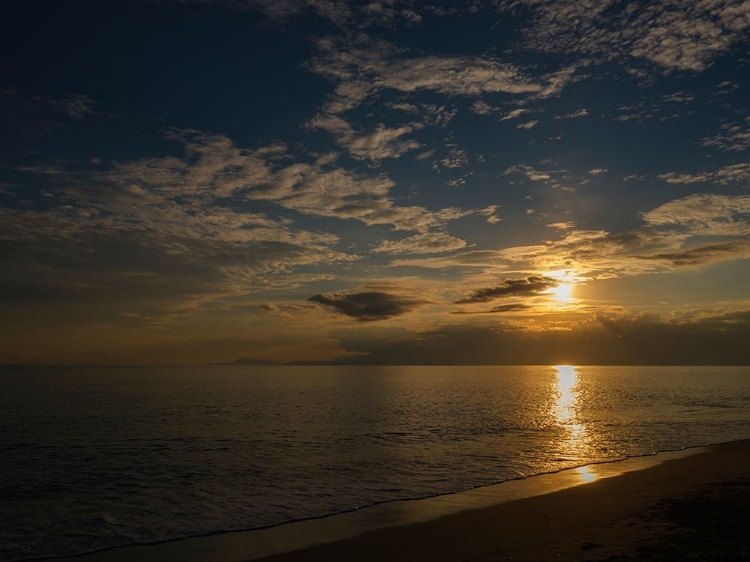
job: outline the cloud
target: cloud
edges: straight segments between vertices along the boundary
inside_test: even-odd
[[[693,235],[710,236],[731,236],[750,235],[750,195],[731,196],[711,194],[695,194],[686,197],[670,201],[642,215],[644,221],[649,225],[662,228],[667,227],[687,232]]]
[[[410,298],[383,292],[374,292],[317,294],[307,300],[331,307],[340,313],[364,322],[383,320],[409,313],[427,302]]]
[[[512,296],[525,296],[538,294],[557,286],[558,282],[554,279],[540,276],[531,276],[521,279],[507,279],[497,286],[480,289],[476,291],[468,297],[455,301],[458,304],[479,303]]]
[[[528,122],[517,125],[516,129],[521,129],[528,130],[532,128],[536,125],[537,125],[539,121],[534,120]]]
[[[128,162],[115,162],[109,170],[81,173],[59,168],[31,167],[19,168],[23,172],[39,175],[63,184],[62,191],[79,201],[87,201],[91,205],[119,211],[145,204],[183,205],[187,199],[191,205],[204,206],[215,199],[264,200],[304,215],[358,220],[367,225],[392,225],[395,230],[425,231],[443,226],[446,222],[470,215],[473,211],[448,208],[431,211],[423,207],[398,205],[389,195],[395,184],[386,174],[364,175],[335,166],[330,154],[312,163],[292,162],[285,145],[276,144],[250,149],[237,146],[225,135],[212,135],[190,130],[168,130],[167,138],[182,143],[185,149],[184,157],[147,158]],[[370,145],[369,150],[385,151],[393,147],[387,145]]]
[[[440,171],[440,169],[455,169],[464,167],[469,164],[469,156],[467,152],[454,146],[449,146],[447,153],[441,158],[433,164],[433,169],[436,171]]]
[[[470,109],[474,113],[480,115],[488,115],[494,113],[499,110],[482,100],[478,100],[473,103]]]
[[[394,260],[391,265],[431,268],[461,268],[471,267],[501,271],[572,271],[583,278],[596,279],[639,275],[686,267],[701,267],[721,261],[744,259],[748,257],[748,242],[737,238],[750,236],[750,196],[729,196],[709,194],[698,194],[670,201],[643,214],[643,226],[620,234],[599,230],[577,230],[570,223],[555,223],[549,225],[560,232],[561,238],[535,245],[511,247],[497,250],[470,250],[446,256]]]
[[[478,210],[477,214],[484,216],[486,221],[491,224],[495,224],[500,222],[503,220],[497,216],[497,212],[500,207],[499,205],[491,205],[483,209]]]
[[[530,110],[523,108],[519,108],[511,111],[504,115],[499,121],[503,121],[517,118],[526,113],[530,112]]]
[[[315,15],[346,31],[351,31],[357,28],[363,29],[373,25],[392,25],[399,23],[408,27],[419,24],[422,16],[407,7],[402,7],[390,2],[381,2],[375,1],[358,4],[352,2],[329,0],[150,0],[154,2],[169,2],[175,4],[194,4],[226,10],[253,11],[260,13],[273,25],[286,26],[294,17],[308,17]]]
[[[94,100],[88,96],[80,94],[69,94],[55,100],[50,99],[48,103],[50,103],[56,106],[70,117],[76,120],[80,120],[84,119],[92,114],[94,109]]]
[[[404,228],[440,225],[462,214],[452,208],[432,212],[416,207],[398,207],[386,196],[393,182],[381,177],[362,179],[330,166],[332,159],[325,157],[310,165],[290,164],[286,149],[279,144],[249,150],[235,145],[227,137],[180,130],[169,130],[166,137],[184,144],[185,157],[147,158],[128,162],[98,163],[86,169],[74,162],[61,162],[54,166],[27,166],[16,173],[47,186],[49,196],[43,206],[27,209],[0,208],[0,249],[15,264],[0,275],[1,298],[7,303],[40,306],[44,303],[61,309],[87,300],[95,304],[79,314],[115,318],[123,312],[134,312],[133,318],[161,318],[188,313],[215,301],[264,291],[291,289],[332,277],[329,266],[358,258],[332,248],[340,241],[336,235],[293,228],[291,220],[264,213],[245,211],[244,198],[255,196],[280,203],[277,212],[285,207],[313,214],[327,214],[342,218],[353,216],[384,224],[403,221]],[[368,211],[353,211],[368,206]]]
[[[589,114],[587,109],[583,108],[571,113],[562,115],[555,116],[554,119],[570,119],[583,117]]]
[[[571,192],[574,188],[567,186],[567,170],[538,170],[531,166],[523,164],[520,164],[511,166],[504,171],[502,175],[505,176],[512,174],[520,174],[532,181],[538,182],[542,182],[549,187],[553,189],[559,189]]]
[[[397,158],[408,151],[420,148],[420,143],[414,140],[399,140],[402,136],[412,132],[414,128],[410,126],[404,126],[393,129],[389,129],[380,123],[372,133],[356,136],[341,143],[355,157],[379,160],[386,158]]]
[[[422,128],[421,124],[407,125],[391,129],[382,124],[378,124],[373,132],[365,133],[357,133],[350,124],[340,117],[333,115],[322,115],[314,118],[307,124],[311,127],[316,127],[329,131],[337,137],[337,142],[356,158],[376,161],[388,158],[397,158],[406,152],[420,148],[421,144],[413,139],[405,140],[400,137]]]
[[[530,306],[518,303],[513,304],[509,304],[497,306],[487,310],[471,311],[460,310],[452,312],[451,314],[458,315],[490,314],[498,314],[528,310]]]
[[[442,56],[434,55],[410,56],[390,43],[362,35],[345,41],[329,37],[317,41],[318,53],[309,64],[310,71],[336,82],[335,92],[323,108],[325,114],[339,114],[357,107],[367,98],[380,90],[391,90],[404,93],[429,91],[451,97],[460,96],[479,96],[483,94],[502,93],[521,97],[542,98],[553,96],[560,92],[567,84],[575,79],[575,67],[570,67],[536,77],[529,76],[520,68],[502,60],[486,56]]]
[[[679,0],[663,0],[652,2],[616,2],[612,0],[583,0],[573,3],[554,0],[505,0],[497,3],[499,10],[516,12],[521,5],[531,12],[531,25],[525,28],[525,47],[549,53],[575,53],[600,60],[617,60],[633,68],[639,68],[640,60],[647,60],[664,72],[683,71],[701,72],[737,43],[744,40],[750,25],[750,7],[741,0],[704,0],[687,4]]]
[[[308,215],[358,220],[367,225],[392,225],[395,230],[423,231],[443,226],[446,222],[472,214],[471,210],[466,211],[455,208],[446,208],[436,211],[430,211],[423,207],[413,206],[399,206],[389,196],[389,191],[396,184],[385,174],[366,177],[338,168],[330,169],[308,164],[293,164],[276,172],[267,184],[247,192],[247,199],[274,201],[284,207]]]
[[[720,127],[721,132],[715,136],[703,138],[702,146],[716,148],[725,152],[740,152],[750,149],[750,116],[741,123],[725,123]]]
[[[667,173],[659,175],[659,179],[671,184],[717,183],[723,185],[738,182],[750,180],[750,163],[742,163],[725,166],[712,171],[704,172],[696,174],[682,173]]]
[[[475,57],[427,56],[409,59],[373,60],[365,68],[371,71],[382,80],[382,87],[404,92],[412,92],[420,90],[430,90],[450,96],[469,95],[480,95],[484,93],[536,94],[543,96],[559,91],[560,86],[553,84],[553,76],[548,77],[539,82],[524,75],[521,70],[510,64],[486,57]]]
[[[591,175],[599,175],[604,173],[608,173],[608,169],[596,168],[595,169],[591,169],[588,173]]]
[[[531,364],[552,365],[562,363],[584,365],[750,365],[750,310],[725,312],[685,319],[662,319],[654,315],[597,315],[566,330],[523,330],[496,322],[485,325],[454,324],[423,332],[397,332],[382,334],[365,329],[343,333],[338,336],[343,348],[359,355],[341,359],[341,363],[370,364],[426,364],[430,365],[505,364]]]
[[[657,261],[674,268],[699,267],[722,261],[746,258],[750,257],[750,241],[744,240],[733,241],[710,244],[678,252],[656,254],[649,256],[635,256],[641,259]]]
[[[393,266],[411,266],[431,268],[461,268],[472,267],[500,271],[571,271],[582,278],[605,278],[636,275],[654,272],[665,269],[660,263],[637,259],[634,255],[646,255],[657,252],[677,251],[688,236],[670,231],[661,232],[647,229],[615,234],[604,231],[574,230],[561,230],[562,238],[555,240],[549,240],[537,245],[512,247],[496,250],[474,250],[441,257],[393,260]]]
[[[377,253],[400,254],[430,254],[446,252],[458,250],[467,246],[465,241],[442,232],[429,232],[415,235],[396,241],[384,240],[372,251]]]
[[[120,323],[125,312],[145,323],[163,324],[185,315],[194,313],[214,302],[266,290],[288,290],[331,277],[329,268],[333,263],[351,261],[353,257],[331,249],[336,237],[291,229],[270,219],[219,209],[193,214],[177,206],[135,208],[130,213],[78,213],[74,207],[63,206],[44,211],[0,209],[0,249],[12,265],[0,272],[0,296],[8,315],[34,315],[41,308],[48,325],[58,322],[83,323],[93,320]],[[302,266],[323,269],[303,273],[296,270]]]
[[[566,221],[568,222],[564,222],[552,223],[548,224],[547,227],[559,230],[570,230],[575,229],[575,223],[571,221]]]
[[[82,121],[95,114],[95,101],[89,96],[78,93],[48,94],[33,94],[14,86],[0,87],[0,122],[18,127],[24,132],[31,130],[50,130],[61,126],[70,121]]]
[[[278,144],[252,149],[237,146],[226,136],[203,133],[195,130],[171,129],[165,132],[165,138],[181,143],[184,148],[184,157],[147,158],[125,162],[113,162],[111,169],[94,172],[82,188],[76,190],[77,196],[85,196],[85,190],[93,186],[92,195],[105,196],[105,191],[142,190],[151,196],[168,198],[204,195],[212,198],[229,197],[238,192],[270,182],[274,162],[283,157],[286,151],[286,146]]]
[[[530,166],[524,165],[515,165],[506,169],[503,175],[508,175],[512,173],[518,173],[522,174],[532,181],[545,181],[551,179],[551,171],[539,171]]]

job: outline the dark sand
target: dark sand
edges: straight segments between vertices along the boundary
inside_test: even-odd
[[[261,558],[267,562],[328,561],[543,561],[621,562],[690,560],[705,561],[750,561],[750,440],[699,449],[696,454],[677,458],[646,468],[548,493],[507,501],[411,524],[400,524],[400,518],[391,522],[394,526],[367,531],[355,536],[357,518],[378,511],[378,507],[301,524],[284,525],[268,530],[230,533],[147,546],[125,547],[74,558],[86,562],[118,562],[128,560],[257,560],[261,552],[280,552],[303,539],[310,544],[329,536],[352,537]],[[520,482],[533,487],[556,478],[556,474]],[[395,502],[412,510],[425,502]],[[558,476],[570,481],[570,471]],[[594,475],[603,468],[593,464]]]

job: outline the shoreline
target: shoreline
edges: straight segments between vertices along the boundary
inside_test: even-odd
[[[542,504],[539,513],[550,514],[550,508],[543,505],[585,488],[595,490],[612,481],[606,488],[629,488],[632,480],[650,480],[648,475],[657,469],[664,489],[672,493],[677,492],[668,470],[679,471],[695,464],[712,466],[713,470],[693,470],[692,478],[681,478],[680,482],[686,490],[733,478],[750,476],[750,440],[691,448],[587,465],[503,482],[459,492],[420,499],[387,501],[356,510],[249,530],[239,530],[148,544],[123,546],[73,556],[45,558],[49,560],[79,560],[83,562],[117,562],[125,560],[224,560],[228,561],[263,560],[283,561],[361,558],[371,551],[370,559],[398,559],[401,551],[404,560],[422,557],[424,552],[410,552],[409,545],[414,543],[413,535],[434,534],[438,528],[440,539],[431,557],[442,560],[460,559],[443,556],[446,551],[439,543],[460,541],[466,531],[475,528],[474,549],[488,538],[474,520],[493,511],[528,511],[530,505]],[[520,526],[519,517],[501,513],[490,516],[501,518],[512,527]],[[373,548],[373,542],[388,544],[403,544],[392,553]],[[663,499],[659,492],[659,478],[651,487],[650,499]],[[554,517],[546,528],[547,533],[555,528]],[[580,506],[574,502],[567,509],[579,510]],[[520,542],[512,548],[524,548]],[[602,544],[594,540],[583,543]],[[450,521],[450,529],[443,528]],[[538,536],[539,528],[532,534]]]

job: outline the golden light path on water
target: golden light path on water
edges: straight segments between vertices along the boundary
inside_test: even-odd
[[[554,367],[557,376],[554,390],[557,396],[553,408],[554,419],[565,431],[564,441],[560,444],[567,457],[582,458],[584,450],[590,446],[590,439],[585,426],[578,417],[578,410],[580,406],[581,394],[579,387],[579,374],[576,368],[570,365],[558,365]],[[583,482],[587,483],[596,480],[596,476],[588,466],[576,468]]]

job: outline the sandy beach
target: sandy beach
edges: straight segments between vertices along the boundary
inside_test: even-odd
[[[593,465],[587,470],[571,471],[499,485],[496,489],[516,487],[521,498],[475,509],[467,509],[428,520],[382,528],[356,534],[357,518],[365,521],[371,508],[313,521],[279,526],[268,530],[230,533],[145,546],[125,547],[74,558],[91,562],[116,562],[126,560],[263,560],[271,562],[373,560],[488,561],[553,561],[720,560],[750,560],[750,521],[747,516],[750,499],[750,441],[740,441],[695,450],[684,456],[653,464],[654,456],[649,467],[611,476],[606,472],[632,462]],[[569,486],[576,472],[580,477],[576,486],[523,498],[535,486]],[[420,501],[395,503],[415,509]],[[293,544],[323,542],[295,550]],[[348,536],[331,542],[327,537]],[[262,553],[279,552],[266,557]]]
[[[529,561],[723,560],[750,560],[750,441],[713,446],[709,452],[667,462],[645,470],[633,472],[553,493],[453,515],[420,524],[380,530],[352,539],[267,558],[269,562],[319,561],[334,560]]]

